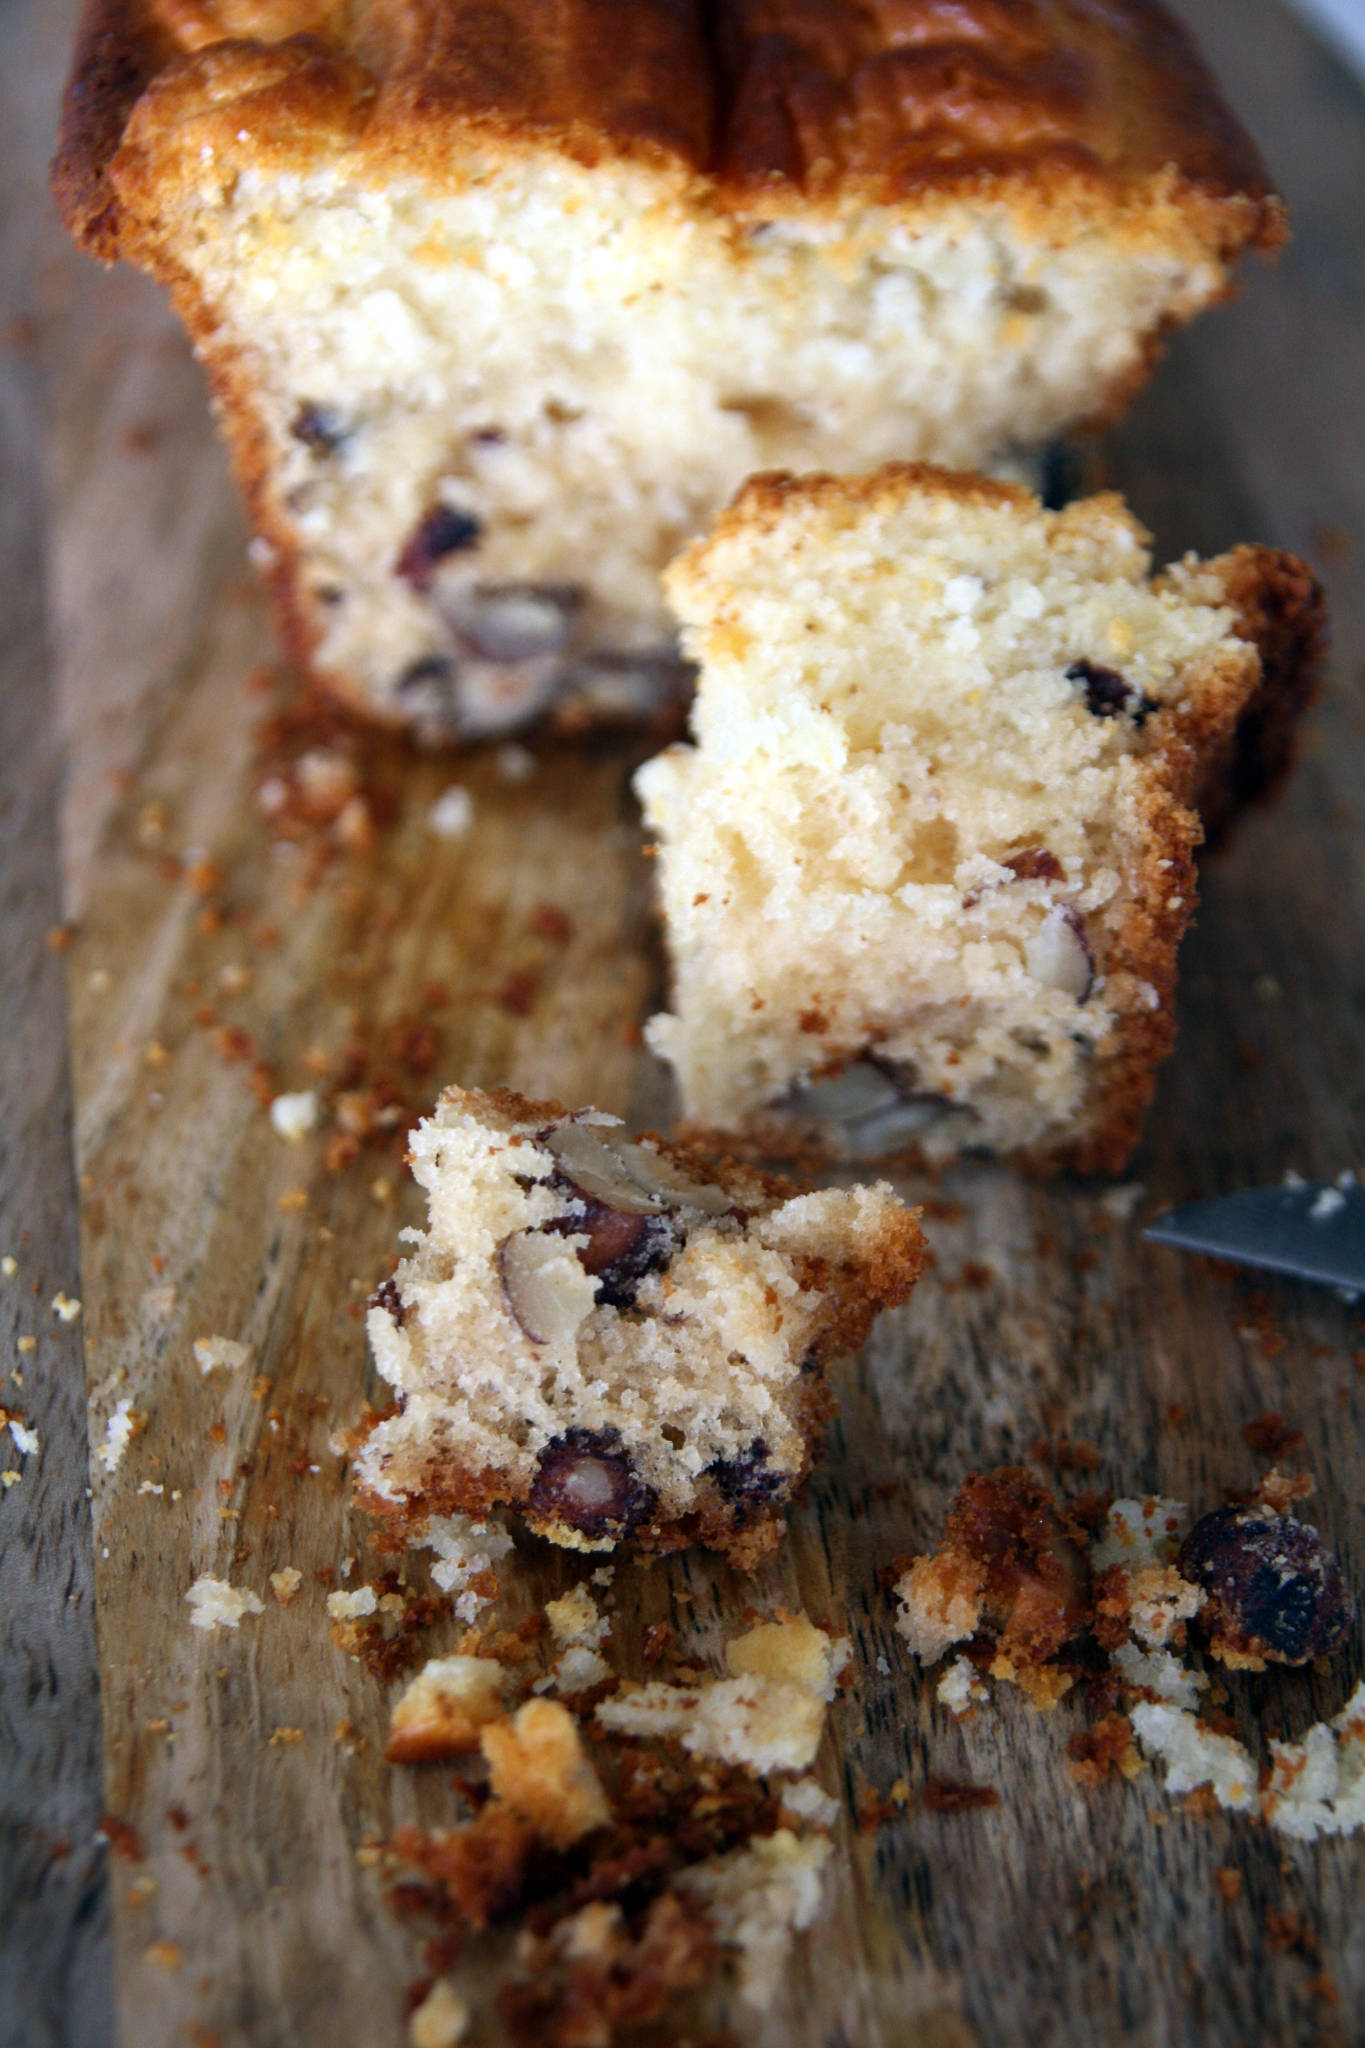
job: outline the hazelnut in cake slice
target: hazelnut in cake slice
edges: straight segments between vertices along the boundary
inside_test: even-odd
[[[1261,165],[1182,30],[1151,0],[706,0],[87,0],[64,111],[55,185],[69,228],[96,255],[129,259],[168,287],[212,380],[292,654],[322,681],[374,716],[444,738],[650,714],[679,680],[658,572],[753,470],[868,466],[898,455],[977,465],[1121,405],[1147,372],[1162,332],[1226,293],[1240,252],[1278,243],[1284,222]]]
[[[414,1250],[372,1299],[367,1326],[378,1370],[397,1392],[397,1411],[373,1427],[358,1456],[357,1482],[369,1506],[410,1524],[453,1511],[482,1517],[500,1504],[517,1508],[535,1531],[571,1548],[608,1548],[624,1537],[660,1550],[703,1542],[748,1567],[781,1540],[783,1507],[807,1472],[831,1404],[824,1371],[832,1358],[861,1344],[879,1310],[905,1300],[919,1274],[924,1247],[916,1218],[885,1185],[805,1193],[732,1162],[715,1162],[649,1137],[630,1140],[619,1121],[598,1111],[450,1088],[411,1138],[410,1163],[430,1203],[427,1230],[408,1233]]]
[[[1320,592],[1301,561],[1249,546],[1204,563],[1190,556],[1152,579],[1147,537],[1114,494],[1051,512],[1017,486],[896,464],[865,478],[753,478],[714,530],[671,566],[667,586],[700,674],[691,745],[669,749],[642,768],[636,782],[659,847],[658,874],[672,973],[672,1012],[651,1021],[649,1042],[674,1068],[691,1123],[780,1157],[810,1150],[857,1161],[982,1149],[1040,1165],[1116,1171],[1132,1150],[1157,1063],[1171,1044],[1176,947],[1193,909],[1201,811],[1219,821],[1282,774],[1315,676],[1324,628]]]

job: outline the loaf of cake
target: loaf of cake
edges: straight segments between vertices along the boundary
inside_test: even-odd
[[[64,111],[55,187],[72,232],[100,258],[126,257],[166,284],[209,372],[292,657],[358,708],[438,738],[656,716],[682,680],[659,587],[660,569],[756,469],[863,469],[900,456],[976,465],[1118,408],[1143,378],[1162,331],[1226,292],[1238,253],[1278,242],[1283,218],[1260,164],[1180,27],[1142,0],[464,0],[88,0]]]
[[[916,1216],[884,1185],[806,1193],[740,1165],[710,1161],[651,1138],[628,1140],[618,1120],[594,1110],[450,1088],[411,1139],[411,1167],[429,1202],[428,1228],[369,1305],[368,1332],[377,1368],[398,1397],[396,1411],[375,1425],[358,1454],[360,1496],[387,1519],[411,1526],[454,1512],[481,1519],[501,1505],[516,1508],[532,1529],[569,1548],[603,1549],[626,1537],[649,1549],[702,1543],[749,1567],[781,1539],[783,1507],[806,1474],[832,1405],[824,1371],[831,1359],[860,1345],[879,1311],[908,1297],[925,1255]]]
[[[1131,1153],[1158,1062],[1171,1045],[1177,943],[1194,910],[1201,812],[1219,821],[1282,776],[1322,650],[1322,597],[1301,561],[1250,546],[1206,562],[1189,557],[1152,580],[1147,537],[1113,494],[1049,512],[1018,486],[895,464],[865,479],[757,477],[666,579],[699,675],[691,745],[669,748],[640,770],[636,783],[659,844],[658,875],[672,971],[672,1012],[651,1021],[649,1043],[674,1066],[687,1118],[769,1155],[939,1159],[977,1148],[1039,1166],[1117,1171]]]

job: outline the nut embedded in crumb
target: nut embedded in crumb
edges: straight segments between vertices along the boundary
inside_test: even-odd
[[[526,1702],[511,1721],[490,1723],[481,1730],[480,1743],[489,1767],[492,1793],[553,1846],[562,1850],[610,1819],[610,1808],[596,1773],[586,1753],[573,1717],[557,1702],[535,1699]]]
[[[503,1716],[502,1688],[503,1666],[494,1659],[460,1655],[430,1660],[392,1707],[385,1756],[390,1763],[409,1763],[450,1757],[478,1748],[484,1725]]]

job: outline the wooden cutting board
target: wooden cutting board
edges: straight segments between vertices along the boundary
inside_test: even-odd
[[[388,1688],[331,1642],[325,1594],[380,1569],[329,1438],[376,1396],[358,1311],[418,1210],[390,1131],[343,1161],[330,1143],[340,1090],[418,1108],[446,1078],[594,1102],[637,1121],[668,1115],[667,1093],[638,1039],[661,982],[630,774],[639,753],[613,744],[511,764],[494,752],[439,759],[366,740],[357,752],[361,801],[342,828],[271,810],[283,765],[347,737],[280,712],[289,702],[198,376],[158,295],[129,274],[99,274],[45,221],[33,263],[35,322],[12,340],[43,379],[52,676],[67,750],[61,862],[80,1218],[80,1323],[88,1378],[106,1809],[128,1825],[110,1862],[121,2039],[132,2048],[178,2043],[397,2048],[418,1952],[364,1849],[404,1821],[455,1817],[444,1774],[382,1764]],[[1324,571],[1335,609],[1336,664],[1291,791],[1205,870],[1201,916],[1184,949],[1180,1036],[1132,1176],[1143,1188],[1126,1220],[1091,1186],[1030,1184],[999,1168],[963,1167],[930,1188],[936,1268],[843,1375],[839,1423],[782,1556],[749,1582],[700,1557],[617,1569],[612,1608],[617,1654],[635,1670],[643,1626],[665,1618],[710,1654],[745,1607],[798,1606],[853,1633],[856,1686],[833,1710],[819,1774],[844,1801],[824,1919],[799,1947],[770,2020],[728,2015],[743,2043],[1293,2042],[1362,2039],[1365,1842],[1304,1845],[1167,1800],[1155,1774],[1086,1791],[1068,1770],[1071,1709],[1039,1717],[1010,1696],[958,1727],[902,1651],[878,1569],[932,1540],[966,1470],[1033,1454],[1065,1486],[1167,1492],[1205,1509],[1265,1470],[1242,1430],[1269,1410],[1302,1431],[1318,1519],[1355,1586],[1365,1586],[1365,1330],[1360,1311],[1323,1292],[1235,1279],[1141,1243],[1139,1219],[1171,1200],[1365,1163],[1365,741],[1361,710],[1365,537],[1365,110],[1356,92],[1272,0],[1188,0],[1193,20],[1297,210],[1297,245],[1181,341],[1105,458],[1166,555],[1254,538],[1303,551]],[[1250,1741],[1338,1712],[1362,1666],[1360,1630],[1331,1670],[1239,1679],[1232,1711]],[[863,1807],[933,1774],[993,1785],[996,1809],[858,1823]],[[524,1541],[502,1574],[513,1619],[582,1576],[575,1559]],[[191,1630],[186,1590],[203,1573],[252,1589],[267,1603],[234,1634]],[[271,1130],[266,1097],[308,1087],[325,1100],[319,1130],[294,1147]],[[51,67],[67,8],[28,6],[0,25]],[[452,781],[471,792],[473,826],[453,842],[431,832],[429,808]],[[202,1373],[194,1340],[219,1335],[251,1346],[237,1371]],[[122,1401],[139,1429],[113,1471],[98,1456]],[[56,1345],[45,1275],[22,1313]],[[269,1598],[268,1575],[294,1565],[303,1585],[287,1608]],[[1056,1471],[1057,1444],[1094,1446],[1094,1469]]]

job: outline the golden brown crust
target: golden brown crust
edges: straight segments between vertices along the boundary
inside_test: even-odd
[[[1186,34],[1151,0],[719,0],[557,1],[534,9],[505,0],[191,0],[88,0],[64,107],[54,184],[71,230],[98,254],[135,253],[139,234],[196,174],[199,148],[210,142],[223,162],[300,168],[347,150],[379,175],[405,166],[439,181],[457,169],[461,138],[486,151],[543,144],[589,164],[607,158],[645,160],[694,184],[703,202],[739,215],[1001,193],[1036,216],[1102,209],[1137,232],[1189,235],[1222,257],[1281,238],[1282,216],[1254,147],[1227,110]]]

